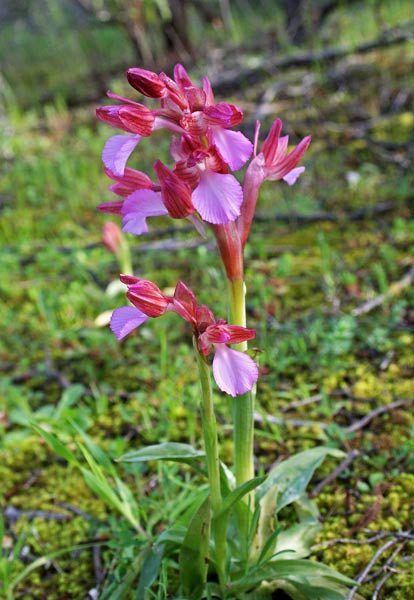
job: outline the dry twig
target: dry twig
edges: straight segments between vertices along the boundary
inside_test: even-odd
[[[310,496],[313,497],[317,496],[324,487],[329,484],[333,481],[351,464],[353,460],[361,454],[359,450],[353,448],[349,453],[334,470],[315,486],[315,488],[311,491]]]

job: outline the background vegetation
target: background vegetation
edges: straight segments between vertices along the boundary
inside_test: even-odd
[[[198,390],[187,330],[174,317],[153,322],[120,346],[104,324],[106,312],[125,303],[122,296],[110,296],[106,286],[118,276],[119,266],[100,240],[105,217],[94,206],[110,198],[100,160],[101,148],[112,131],[94,118],[94,108],[104,100],[105,88],[136,98],[123,79],[124,68],[137,65],[168,71],[177,59],[186,64],[195,80],[208,72],[218,97],[239,103],[245,112],[245,132],[251,136],[256,118],[263,120],[262,133],[278,115],[293,142],[310,132],[314,140],[305,160],[307,171],[295,187],[268,185],[261,199],[248,250],[249,326],[257,328],[260,369],[257,414],[257,467],[260,472],[295,451],[324,443],[347,451],[347,460],[333,477],[325,479],[338,464],[327,462],[313,483],[313,493],[323,516],[323,527],[313,554],[363,583],[358,591],[364,598],[413,599],[414,421],[414,357],[413,78],[412,8],[409,1],[297,2],[293,15],[288,2],[252,1],[178,3],[186,9],[184,23],[178,19],[173,2],[31,0],[2,3],[0,10],[0,240],[0,328],[0,494],[4,521],[2,571],[17,599],[35,598],[66,599],[95,598],[108,583],[119,580],[132,565],[136,539],[128,521],[90,490],[78,469],[52,452],[32,427],[37,424],[55,433],[78,457],[79,427],[113,460],[129,449],[166,440],[201,442],[196,405]],[[221,315],[225,309],[225,287],[211,240],[201,241],[183,223],[159,220],[145,239],[129,238],[136,276],[152,279],[163,288],[182,278]],[[189,497],[188,473],[170,465],[117,469],[141,501],[138,512],[150,535],[157,533]],[[223,459],[231,460],[231,408],[228,398],[216,393],[222,424]],[[161,137],[135,154],[136,167],[149,172],[155,159],[168,154]],[[167,598],[160,588],[153,597]]]

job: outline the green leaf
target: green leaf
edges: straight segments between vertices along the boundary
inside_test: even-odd
[[[326,588],[328,590],[334,590],[340,593],[344,587],[354,585],[354,581],[346,577],[324,564],[304,559],[281,559],[270,561],[253,568],[246,576],[230,584],[229,587],[233,593],[237,593],[245,591],[256,586],[265,581],[281,580],[280,588],[283,588],[283,580],[292,585],[298,586],[301,591],[303,586]]]
[[[165,547],[162,545],[157,545],[147,549],[145,553],[135,600],[145,600],[145,593],[150,587],[157,577],[163,556]]]
[[[83,394],[85,390],[84,386],[81,384],[74,384],[65,389],[53,413],[53,419],[57,421],[61,418],[63,412],[67,409],[71,407],[80,399]]]
[[[126,462],[144,462],[154,460],[169,460],[179,462],[190,462],[205,457],[205,452],[194,449],[192,445],[172,442],[167,442],[160,444],[147,446],[139,450],[130,452],[120,457],[117,461]]]
[[[189,524],[181,549],[179,558],[180,572],[180,580],[184,596],[188,600],[200,600],[203,594],[205,586],[207,574],[209,554],[211,514],[210,498],[207,498],[201,505],[194,515]]]
[[[82,438],[90,454],[99,465],[99,466],[103,468],[110,473],[115,476],[116,472],[113,464],[110,457],[105,453],[103,449],[98,446],[72,419],[68,419],[68,421],[73,428]]]
[[[259,476],[261,477],[256,477],[242,484],[228,494],[225,498],[222,504],[220,509],[214,514],[214,519],[217,519],[223,516],[230,511],[230,510],[240,499],[251,491],[259,486],[266,478],[265,476]]]
[[[172,543],[177,546],[182,546],[187,530],[187,528],[183,526],[175,526],[163,532],[159,535],[157,539],[157,543]]]
[[[291,557],[295,559],[308,557],[310,552],[310,547],[316,535],[321,528],[321,524],[318,522],[303,522],[301,523],[297,523],[279,533],[274,552],[277,553],[285,551],[290,551],[286,556],[287,560]]]
[[[56,454],[60,456],[68,462],[72,464],[79,465],[77,460],[73,453],[69,451],[67,447],[58,439],[52,434],[33,423],[32,422],[31,426],[46,442]]]
[[[299,499],[306,489],[315,470],[323,461],[327,455],[338,457],[343,457],[344,453],[338,450],[322,446],[298,453],[282,462],[272,469],[263,483],[258,489],[257,494],[259,500],[263,498],[267,493],[277,493],[277,498],[276,513],[280,511],[285,506]]]
[[[127,570],[125,574],[122,578],[121,582],[111,583],[102,592],[99,596],[100,600],[124,600],[127,596],[141,568],[142,560],[142,553],[140,553]]]

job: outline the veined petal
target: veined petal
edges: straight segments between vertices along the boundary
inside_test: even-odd
[[[119,118],[122,123],[130,132],[138,134],[142,136],[148,136],[152,133],[154,125],[155,117],[152,111],[143,105],[138,106],[131,106],[123,106],[119,108]]]
[[[224,102],[221,102],[216,104],[208,106],[204,109],[204,113],[207,123],[212,126],[231,127],[239,124],[243,118],[243,111],[236,105]]]
[[[149,317],[136,308],[131,306],[127,306],[113,310],[110,322],[110,328],[119,341],[147,320]]]
[[[104,147],[102,155],[102,159],[106,168],[110,170],[115,176],[123,176],[126,164],[129,157],[142,138],[140,135],[132,135],[128,136],[122,135],[117,135],[108,139]]]
[[[283,177],[283,180],[291,186],[291,185],[295,184],[296,181],[301,174],[305,171],[305,167],[298,167],[293,169]]]
[[[282,121],[279,119],[275,119],[271,127],[268,135],[263,143],[261,150],[265,158],[266,164],[270,164],[274,161],[274,157],[277,150],[281,131],[282,127]]]
[[[112,126],[125,131],[130,131],[129,127],[125,126],[122,122],[119,116],[119,112],[120,106],[112,105],[102,106],[96,109],[96,116],[102,121]]]
[[[230,167],[234,171],[236,171],[244,165],[251,155],[253,150],[253,144],[241,132],[228,130],[221,127],[212,127],[212,141],[217,148],[222,158]]]
[[[161,193],[146,189],[142,189],[134,192],[127,197],[123,203],[121,213],[123,216],[123,231],[137,235],[148,232],[148,227],[146,221],[146,217],[157,216],[163,216],[169,214],[162,201]]]
[[[302,157],[311,142],[311,137],[307,136],[286,156],[280,161],[269,166],[266,161],[266,166],[268,173],[265,179],[274,180],[281,179],[294,169]]]
[[[209,171],[200,172],[200,181],[192,196],[194,206],[199,213],[202,219],[213,224],[225,224],[230,221],[234,221],[240,215],[240,209],[243,199],[243,191],[238,181],[230,174],[222,174]]]
[[[113,214],[121,214],[122,207],[124,203],[123,200],[119,200],[121,201],[115,201],[103,203],[97,206],[97,209],[101,211],[102,212]]]
[[[174,218],[182,218],[186,217],[194,212],[194,208],[191,197],[191,187],[175,173],[171,171],[158,159],[154,164],[154,169],[157,175],[161,188],[162,200],[170,215]]]
[[[118,195],[123,197],[127,197],[133,192],[140,189],[154,189],[155,185],[145,173],[126,167],[123,176],[117,176],[107,169],[105,169],[106,174],[117,182],[109,187],[108,189]]]
[[[184,319],[195,325],[196,321],[197,304],[196,299],[192,291],[180,280],[177,284],[175,290],[172,305],[172,309]]]
[[[245,353],[228,348],[225,344],[215,344],[215,355],[213,361],[213,374],[218,387],[223,391],[234,397],[239,394],[243,394],[251,390],[258,377],[258,369],[256,364],[252,358]]]
[[[178,62],[174,67],[173,73],[174,75],[174,79],[177,85],[183,90],[187,87],[193,86],[193,84],[187,73],[186,69]]]
[[[156,284],[148,280],[139,280],[131,285],[128,285],[127,297],[135,307],[149,317],[158,317],[164,314],[172,301],[171,298],[162,293]]]
[[[219,322],[208,327],[203,335],[207,337],[209,342],[214,343],[227,343],[236,344],[255,338],[256,334],[254,330],[235,325],[230,325],[224,322]]]

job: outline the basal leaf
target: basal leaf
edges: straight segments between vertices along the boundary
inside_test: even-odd
[[[326,447],[318,447],[298,453],[282,462],[272,469],[263,483],[257,490],[257,496],[259,500],[263,498],[266,493],[277,493],[277,498],[276,513],[280,511],[283,507],[299,499],[306,489],[315,470],[323,461],[327,455],[338,457],[343,457],[344,453],[338,450]]]
[[[169,460],[179,462],[190,462],[205,457],[205,452],[194,449],[192,445],[172,442],[167,442],[160,444],[147,446],[139,450],[129,452],[120,457],[117,461],[126,462],[144,462],[154,460]]]
[[[145,553],[135,600],[145,600],[145,593],[157,578],[164,552],[164,545],[157,545],[147,549]]]
[[[269,581],[280,580],[281,584],[280,587],[283,588],[283,581],[297,587],[301,590],[303,586],[324,588],[342,593],[343,588],[355,584],[352,580],[346,577],[324,564],[304,559],[289,559],[285,558],[271,561],[252,568],[247,575],[229,585],[232,592],[239,593],[255,587],[264,581]]]

